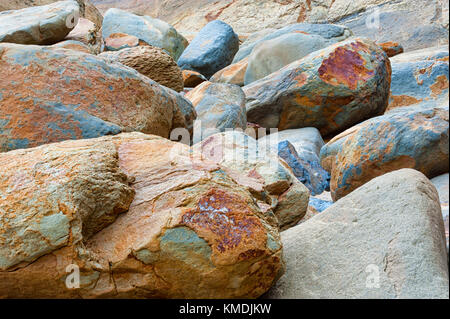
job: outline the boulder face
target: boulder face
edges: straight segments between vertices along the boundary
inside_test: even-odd
[[[260,147],[255,139],[241,132],[232,131],[213,135],[193,146],[193,150],[196,155],[221,165],[236,172],[232,177],[247,185],[250,192],[259,199],[257,204],[264,210],[272,210],[276,217],[280,229],[284,230],[295,225],[302,219],[306,212],[309,198],[309,190],[301,183],[297,179],[287,164],[274,153],[264,146]]]
[[[248,65],[248,58],[246,58],[234,64],[232,64],[215,73],[210,79],[211,82],[234,84],[240,86],[244,86],[244,79]]]
[[[63,40],[70,31],[75,27],[78,22],[79,12],[79,7],[76,1],[61,1],[43,6],[32,7],[16,10],[0,12],[0,42],[5,42],[21,44],[52,44]]]
[[[315,52],[298,61],[292,63],[280,70],[243,88],[246,98],[247,117],[249,122],[255,123],[267,128],[277,128],[281,130],[305,127],[315,127],[325,136],[345,129],[357,123],[374,116],[383,114],[388,104],[391,70],[389,59],[382,49],[369,40],[356,38],[344,41]]]
[[[184,85],[184,87],[190,88],[194,88],[207,80],[203,75],[195,71],[187,70],[183,70],[182,73]]]
[[[194,143],[197,143],[209,136],[218,133],[223,132],[227,129],[234,129],[239,128],[243,130],[246,129],[247,123],[245,107],[245,96],[241,88],[235,85],[218,83],[204,82],[184,96],[194,105],[197,115],[197,120],[201,126],[199,132],[194,131]]]
[[[109,52],[105,52],[99,55],[101,57],[110,62],[118,62],[124,65],[132,68],[156,82],[164,86],[179,92],[183,91],[183,78],[181,70],[171,56],[162,49],[156,47],[144,46],[136,46],[138,47],[128,48],[119,51]]]
[[[413,168],[420,171],[430,178],[448,172],[449,162],[449,108],[425,108],[405,107],[398,110],[369,120],[349,129],[331,140],[321,151],[322,166],[332,173],[330,186],[333,199],[335,200],[345,196],[354,190],[377,176],[402,168]]]
[[[0,154],[0,212],[0,239],[4,243],[0,248],[0,298],[256,298],[263,294],[283,272],[282,249],[278,232],[258,206],[250,193],[216,164],[192,158],[187,146],[154,136],[136,133],[86,140],[68,141]],[[80,288],[66,286],[75,267],[79,269]]]
[[[108,10],[104,16],[102,34],[104,41],[113,34],[120,33],[137,37],[140,40],[152,46],[161,48],[165,50],[177,61],[187,45],[187,40],[180,34],[169,24],[161,20],[149,17],[150,16],[138,16],[128,12],[113,8]]]
[[[447,248],[447,253],[449,250],[449,173],[444,174],[431,179],[431,181],[436,188],[438,192],[441,205],[442,216],[444,220],[445,232]]]
[[[313,52],[325,48],[329,44],[322,36],[300,33],[289,33],[280,36],[274,39],[265,41],[255,47],[249,57],[248,67],[246,71],[244,83],[247,85],[268,75],[295,61],[296,61]]]
[[[304,298],[329,298],[338,299],[345,298],[382,299],[449,298],[449,284],[447,254],[445,246],[444,229],[437,192],[435,188],[422,173],[409,169],[402,169],[376,178],[337,202],[326,210],[303,223],[282,233],[282,238],[286,268],[285,274],[264,297],[271,298],[299,299]]]
[[[238,37],[230,26],[223,22],[217,20],[211,22],[202,29],[189,44],[178,61],[178,63],[183,70],[191,70],[196,71],[209,78],[217,72],[230,64],[239,48],[239,41]]]
[[[136,131],[168,137],[172,129],[179,127],[191,129],[196,115],[193,106],[179,94],[163,87],[132,69],[119,64],[109,64],[101,58],[88,54],[71,50],[34,46],[27,46],[12,44],[0,44],[0,71],[2,78],[0,85],[0,151],[7,151],[18,148],[25,148],[70,139],[91,138],[109,134],[116,134],[122,131]]]

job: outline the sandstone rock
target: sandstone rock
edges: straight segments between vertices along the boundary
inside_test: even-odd
[[[162,138],[136,133],[86,140],[68,141],[0,154],[0,222],[2,226],[0,230],[0,298],[255,298],[266,292],[283,270],[281,255],[282,250],[278,232],[258,206],[250,193],[216,164],[191,158],[188,146]],[[66,285],[75,264],[80,269],[80,285],[79,289],[69,289]],[[179,149],[176,157],[172,151],[175,146]]]
[[[252,52],[254,48],[260,45],[265,41],[272,40],[281,36],[292,33],[301,33],[320,36],[326,40],[330,44],[344,40],[351,36],[352,32],[344,26],[328,24],[318,24],[299,23],[295,24],[292,24],[278,30],[271,29],[257,33],[252,37],[245,41],[233,59],[233,63],[236,63],[249,56]]]
[[[350,39],[328,47],[291,64],[276,72],[243,88],[246,98],[247,117],[249,122],[255,123],[267,128],[277,128],[281,130],[304,127],[316,127],[324,136],[340,131],[368,118],[384,113],[388,103],[391,70],[388,56],[376,45],[367,39]]]
[[[112,33],[104,40],[105,42],[105,47],[106,51],[118,51],[126,48],[130,48],[135,47],[141,45],[146,45],[145,42],[138,40],[140,39],[134,36],[121,33]]]
[[[156,47],[144,46],[123,49],[119,51],[105,52],[99,55],[100,57],[104,58],[109,62],[118,62],[124,65],[132,68],[156,82],[164,86],[179,92],[183,90],[183,78],[181,70],[171,56],[162,49]]]
[[[305,222],[282,233],[284,256],[286,263],[286,273],[267,294],[267,298],[338,298],[379,298],[384,299],[425,298],[449,298],[449,282],[443,223],[436,190],[424,175],[411,169],[402,169],[376,178],[337,202],[325,211]]]
[[[445,232],[447,248],[447,253],[449,249],[449,173],[447,173],[436,177],[431,180],[438,192],[441,205],[442,216],[444,220]]]
[[[51,44],[63,40],[68,33],[76,26],[79,13],[79,7],[76,1],[60,1],[55,3],[43,6],[31,7],[24,9],[0,12],[0,42],[5,42],[23,44]]]
[[[387,41],[389,42],[378,43],[379,46],[385,51],[389,58],[397,55],[403,53],[404,51],[403,47],[398,43],[397,42]]]
[[[248,65],[248,58],[244,58],[244,59],[234,64],[232,64],[215,73],[210,79],[211,82],[223,83],[234,84],[240,86],[244,86],[244,79],[245,75]]]
[[[191,129],[195,118],[195,110],[189,102],[174,91],[163,87],[132,69],[119,64],[108,64],[102,58],[72,50],[12,44],[0,44],[0,71],[2,78],[0,85],[0,151],[6,151],[18,148],[26,148],[68,139],[92,138],[108,134],[116,134],[122,131],[136,131],[168,137],[172,129],[179,127]]]
[[[135,36],[149,45],[161,48],[165,50],[177,61],[187,45],[187,40],[181,35],[169,24],[161,20],[149,17],[150,16],[138,16],[118,9],[112,8],[107,11],[104,16],[102,34],[104,39],[107,39],[111,35],[117,33],[121,33]]]
[[[258,204],[263,210],[272,210],[278,220],[280,229],[286,229],[297,224],[306,213],[309,197],[309,190],[298,181],[287,164],[274,153],[263,147],[259,147],[257,141],[244,133],[236,131],[232,131],[213,135],[193,146],[194,154],[201,154],[202,157],[238,172],[231,177],[244,183],[255,197],[259,199]]]
[[[207,80],[203,75],[195,71],[189,70],[183,70],[182,73],[184,85],[184,87],[194,88]]]
[[[235,128],[245,129],[247,124],[245,106],[245,96],[241,88],[235,85],[218,83],[204,82],[184,96],[194,105],[197,115],[197,120],[201,121],[199,130],[194,132],[194,143],[197,143],[214,134],[225,131],[227,129],[237,129]]]
[[[54,48],[58,48],[74,50],[81,52],[87,53],[91,53],[90,49],[88,46],[81,42],[72,40],[67,40],[55,44],[50,47]]]
[[[328,41],[324,38],[318,35],[301,33],[288,33],[272,39],[265,41],[254,47],[249,57],[248,64],[245,75],[244,83],[247,85],[257,80],[261,79],[270,74],[293,62],[298,60],[313,52],[324,48],[329,45]]]
[[[351,128],[334,138],[322,148],[321,153],[322,166],[331,173],[331,181],[330,186],[332,194],[334,200],[341,198],[372,179],[391,171],[402,168],[413,168],[422,172],[430,178],[448,172],[449,162],[449,122],[448,108],[418,108],[409,107],[371,119]]]
[[[428,51],[428,56],[423,50],[415,54],[411,52],[404,57],[398,56],[402,62],[398,62],[394,59],[391,61],[392,71],[391,92],[388,110],[401,106],[407,106],[417,104],[423,102],[428,102],[440,100],[448,100],[449,96],[449,74],[448,47],[446,53],[436,53],[436,51]]]
[[[239,48],[239,41],[238,37],[230,26],[223,22],[217,20],[211,22],[202,29],[190,43],[179,59],[178,63],[183,70],[194,70],[209,78],[217,72],[230,64]]]

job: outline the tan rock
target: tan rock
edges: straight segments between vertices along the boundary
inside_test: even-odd
[[[248,64],[248,57],[238,62],[227,67],[219,71],[212,76],[210,80],[212,82],[225,83],[238,85],[240,86],[244,86],[244,80],[245,74],[247,70]]]
[[[207,80],[203,75],[198,72],[190,70],[182,70],[183,79],[184,85],[184,87],[193,88],[194,88]]]

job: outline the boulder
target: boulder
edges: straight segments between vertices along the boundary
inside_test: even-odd
[[[326,210],[303,223],[282,233],[283,250],[286,263],[286,273],[264,297],[279,299],[300,299],[304,298],[323,299],[414,299],[449,298],[449,282],[443,223],[439,203],[438,195],[434,187],[424,175],[412,169],[402,169],[376,178],[337,202]]]
[[[300,59],[313,52],[327,47],[329,43],[326,39],[318,35],[295,32],[285,34],[270,40],[265,41],[255,46],[250,55],[249,54],[248,65],[246,71],[244,80],[245,86],[257,80],[261,79],[291,63]]]
[[[198,122],[201,126],[198,131],[194,129],[194,143],[198,143],[207,137],[217,133],[226,131],[228,129],[233,129],[240,128],[241,130],[246,129],[247,123],[245,107],[245,96],[241,88],[235,85],[219,83],[204,82],[185,95],[195,108]]]
[[[424,108],[404,107],[397,111],[373,118],[349,129],[331,140],[321,149],[321,156],[322,166],[331,173],[330,187],[334,201],[344,196],[376,177],[401,168],[413,168],[420,171],[430,178],[448,172],[449,164],[449,114],[448,108]]]
[[[389,42],[377,43],[384,51],[385,51],[389,58],[397,55],[403,53],[404,51],[403,47],[398,43],[397,42],[387,41]]]
[[[46,5],[26,8],[18,10],[4,11],[0,13],[0,42],[5,42],[21,44],[52,44],[63,40],[70,31],[75,27],[78,22],[79,14],[79,7],[77,1],[61,1]]]
[[[368,40],[355,38],[335,44],[309,55],[302,59],[292,63],[280,70],[243,88],[246,98],[247,117],[249,122],[255,123],[267,128],[277,128],[281,130],[305,127],[315,127],[325,136],[345,129],[357,123],[377,115],[383,114],[388,104],[391,71],[389,59],[383,50],[374,43]]]
[[[449,95],[449,73],[448,46],[445,52],[432,50],[417,52],[409,52],[406,56],[398,55],[399,59],[392,59],[391,63],[392,69],[391,94],[390,94],[388,111],[397,107],[413,105],[424,102],[429,103],[435,101],[448,101]]]
[[[164,86],[179,92],[183,91],[183,78],[181,70],[171,56],[162,49],[156,47],[144,46],[135,47],[123,49],[119,51],[105,52],[98,56],[101,57],[111,63],[118,62],[124,65],[132,68],[156,82]]]
[[[0,151],[7,151],[18,148],[25,148],[70,139],[92,138],[108,134],[116,134],[122,131],[136,131],[168,137],[172,129],[179,127],[186,128],[191,130],[195,116],[195,110],[190,102],[172,90],[163,87],[132,69],[117,63],[111,64],[96,56],[72,50],[27,45],[7,44],[0,44],[0,71],[2,78],[0,85]]]
[[[208,80],[201,74],[195,71],[189,70],[183,70],[182,73],[184,85],[184,87],[193,88]]]
[[[431,181],[436,188],[438,192],[441,205],[442,216],[444,220],[445,232],[447,248],[447,253],[449,249],[449,173],[444,174],[431,179]]]
[[[140,45],[146,45],[146,43],[140,40],[136,37],[135,36],[122,33],[112,33],[104,40],[105,42],[105,50],[108,51],[118,51],[123,49],[128,48],[136,47]]]
[[[278,232],[244,186],[235,181],[217,165],[190,157],[189,147],[163,138],[136,133],[125,133],[120,135],[87,140],[67,141],[25,150],[18,150],[0,154],[0,225],[0,298],[256,298],[268,290],[283,271],[282,248]],[[74,284],[79,273],[79,288]],[[175,148],[179,149],[177,155],[171,151]]]
[[[210,78],[211,82],[223,83],[234,84],[240,86],[244,86],[244,79],[245,75],[248,65],[248,58],[246,58],[234,64],[232,64],[217,72]]]
[[[392,63],[407,62],[430,60],[436,61],[449,62],[449,50],[448,45],[441,45],[443,46],[438,46],[415,50],[403,53],[395,56],[390,59]]]
[[[269,29],[265,31],[262,31],[247,39],[239,49],[233,60],[234,64],[249,56],[252,52],[254,48],[260,45],[265,41],[272,40],[281,36],[292,33],[302,33],[306,35],[314,35],[321,36],[329,44],[331,44],[342,41],[350,37],[352,33],[349,29],[344,26],[329,24],[320,24],[299,23],[295,24],[289,25],[280,29]]]
[[[295,225],[304,217],[308,206],[309,191],[303,184],[298,181],[287,164],[275,154],[264,147],[260,147],[255,139],[239,131],[230,131],[213,135],[194,145],[193,150],[195,154],[237,172],[231,177],[246,184],[250,192],[258,199],[257,203],[264,210],[272,210],[276,217],[280,229],[286,229]]]
[[[66,41],[59,42],[51,46],[53,48],[58,48],[74,50],[85,53],[91,53],[91,51],[89,47],[85,44],[82,42],[77,41],[73,40],[64,40]]]
[[[103,39],[109,38],[112,34],[119,33],[125,34],[137,37],[140,40],[152,46],[162,48],[170,54],[175,61],[177,61],[187,45],[187,40],[180,34],[169,24],[161,20],[147,16],[138,16],[120,9],[112,8],[107,11],[104,16],[102,33]]]
[[[238,37],[230,26],[220,20],[215,20],[206,25],[195,37],[190,43],[177,62],[183,70],[191,70],[196,71],[209,78],[217,72],[230,64],[239,47],[239,41]]]

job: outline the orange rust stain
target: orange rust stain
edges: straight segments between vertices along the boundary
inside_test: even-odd
[[[309,76],[305,75],[307,74],[302,72],[302,73],[297,76],[293,79],[296,83],[295,87],[301,87],[305,85],[307,81],[308,77]]]
[[[437,77],[435,83],[430,86],[430,90],[432,91],[432,95],[433,97],[437,97],[438,95],[442,94],[443,91],[449,88],[448,78],[444,75],[441,75]]]
[[[352,90],[356,89],[359,81],[366,81],[373,75],[373,71],[368,70],[365,66],[366,62],[361,57],[359,53],[354,50],[351,50],[345,47],[337,47],[335,51],[331,53],[329,58],[324,60],[318,71],[321,79],[325,82],[332,85],[337,85],[344,84]],[[355,44],[355,48],[361,47],[362,44]]]
[[[391,98],[392,100],[387,109],[388,110],[390,110],[397,107],[406,106],[416,104],[422,101],[422,100],[417,99],[414,97],[406,95],[400,95],[394,96],[396,95],[391,95]]]
[[[391,41],[387,41],[389,42],[379,43],[378,44],[388,56],[388,57],[392,57],[396,55],[404,52],[403,48],[401,47],[399,43]]]

